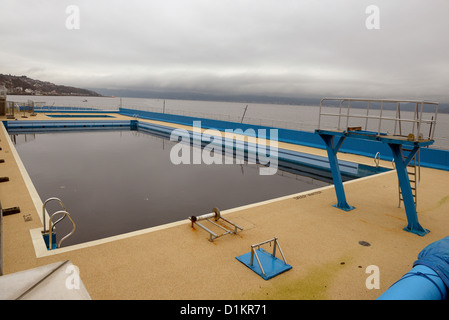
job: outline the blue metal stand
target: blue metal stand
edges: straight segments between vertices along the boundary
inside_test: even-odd
[[[326,145],[327,152],[334,185],[336,193],[338,203],[332,206],[340,209],[345,211],[349,211],[355,209],[355,207],[349,205],[346,200],[345,193],[342,181],[341,174],[338,163],[337,154],[340,148],[346,137],[344,136],[340,136],[335,146],[334,139],[335,135],[320,133],[320,137],[322,138]]]
[[[261,248],[256,250],[262,267],[262,270],[258,263],[251,263],[251,252],[242,255],[235,258],[264,279],[268,280],[288,270],[292,269],[292,266],[286,263],[280,259],[275,257],[270,253],[266,251]]]
[[[392,151],[396,168],[397,173],[400,186],[403,198],[404,205],[406,212],[408,224],[404,229],[406,231],[417,234],[423,236],[429,232],[429,230],[425,229],[419,224],[418,220],[417,213],[412,191],[408,174],[407,170],[407,166],[410,162],[413,157],[417,152],[419,150],[419,146],[415,145],[413,149],[407,157],[408,158],[404,159],[402,149],[402,144],[389,143],[388,144]]]
[[[287,263],[276,236],[275,238],[256,244],[252,245],[250,252],[237,257],[235,258],[239,261],[266,280],[270,279],[282,273],[291,269],[293,267]],[[259,246],[270,243],[270,247],[273,241],[273,252],[269,253]],[[277,247],[282,257],[282,260],[275,257]],[[254,260],[258,260],[256,264]]]

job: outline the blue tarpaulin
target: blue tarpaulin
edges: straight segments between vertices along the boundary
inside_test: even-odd
[[[449,237],[446,237],[433,243],[424,248],[418,255],[418,260],[415,261],[413,266],[420,265],[424,265],[434,270],[443,281],[446,287],[449,288]]]
[[[412,269],[394,284],[377,299],[382,300],[447,300],[449,288],[449,236],[427,246],[419,253],[418,258],[414,263]]]

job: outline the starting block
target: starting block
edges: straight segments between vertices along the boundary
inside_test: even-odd
[[[213,213],[206,214],[199,216],[190,216],[191,223],[192,229],[195,224],[202,228],[210,234],[209,241],[213,242],[212,241],[217,238],[227,234],[237,234],[238,230],[242,230],[244,229],[233,222],[222,217],[218,208],[213,208]],[[198,221],[206,220],[215,226],[220,228],[226,232],[218,234],[209,229]],[[221,220],[234,227],[234,230],[228,229],[222,225],[217,223],[220,219]],[[215,221],[212,221],[211,218],[214,218]]]
[[[252,245],[250,252],[237,257],[235,258],[241,262],[264,279],[268,280],[286,271],[290,270],[293,267],[287,263],[278,241],[276,237],[275,238],[256,244]],[[259,246],[268,243],[272,244],[270,243],[273,242],[273,251],[271,254]],[[278,248],[280,253],[282,257],[282,260],[276,257],[276,247]],[[257,264],[254,263],[254,257],[256,258]]]

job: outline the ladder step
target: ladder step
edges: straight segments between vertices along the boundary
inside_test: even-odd
[[[418,152],[414,154],[410,161],[406,167],[406,171],[408,175],[411,190],[415,206],[417,205],[417,192],[420,174],[419,149]],[[403,153],[403,157],[404,161],[409,157],[413,149],[406,148],[402,148]],[[402,193],[399,186],[399,203],[404,201]]]
[[[412,194],[415,198],[416,194],[416,188],[412,188]],[[402,200],[402,192],[399,192],[399,196]]]
[[[416,190],[418,189],[415,188],[411,188],[413,197],[417,196],[416,195]],[[399,196],[402,201],[402,193],[400,190],[399,195]]]

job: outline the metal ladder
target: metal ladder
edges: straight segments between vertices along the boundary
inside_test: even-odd
[[[48,198],[43,204],[42,210],[43,216],[43,229],[42,234],[44,238],[48,236],[48,250],[53,250],[53,237],[55,226],[60,222],[66,217],[68,217],[72,224],[72,231],[65,236],[57,243],[56,248],[60,248],[62,242],[74,233],[76,228],[76,225],[71,216],[67,211],[64,205],[60,199],[55,197]],[[63,210],[57,211],[53,213],[50,217],[48,231],[46,230],[45,213],[46,212],[45,207],[51,201],[58,201],[61,206]],[[63,216],[54,222],[53,223],[53,219],[57,216],[62,214]]]
[[[418,199],[418,188],[420,180],[420,151],[420,149],[411,160],[407,167],[407,171],[410,182],[410,186],[412,190],[415,206],[417,209]],[[403,201],[402,192],[398,181],[399,198],[399,202],[398,207],[400,208]],[[412,150],[404,148],[402,149],[407,152],[407,154],[403,154],[403,158],[405,159],[408,153]]]

